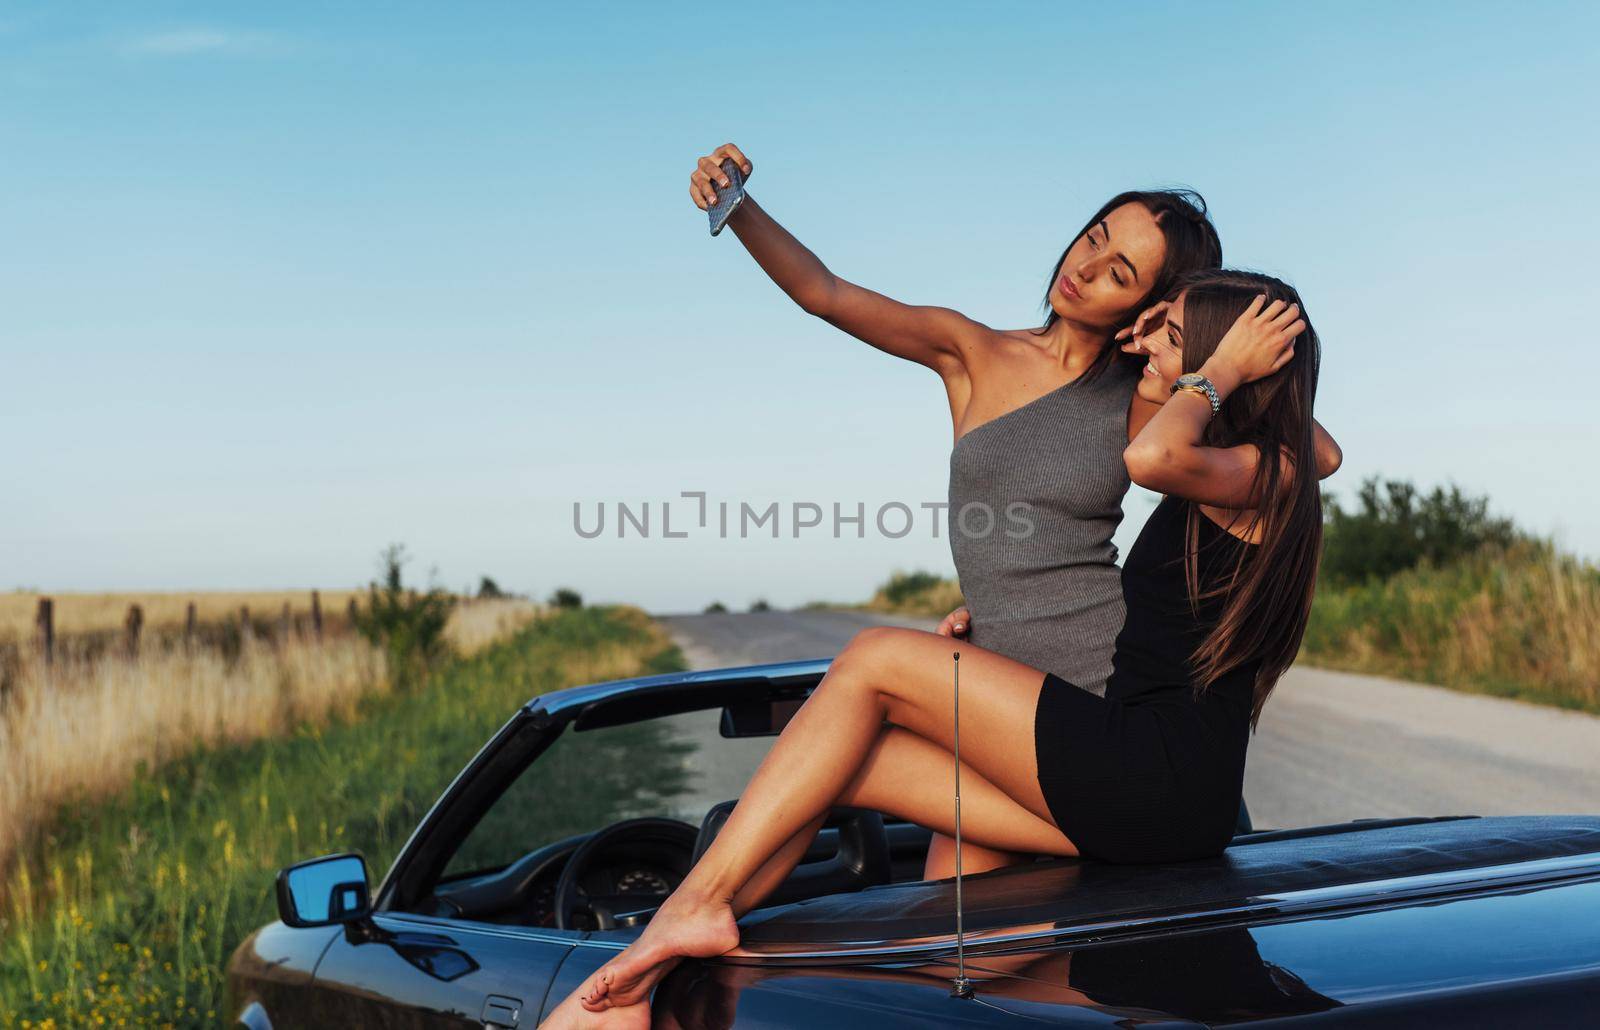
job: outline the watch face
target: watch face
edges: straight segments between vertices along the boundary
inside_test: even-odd
[[[1175,381],[1176,384],[1188,386],[1199,385],[1205,381],[1203,376],[1197,373],[1186,373],[1179,376]]]

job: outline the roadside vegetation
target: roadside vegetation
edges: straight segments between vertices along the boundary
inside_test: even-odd
[[[873,597],[864,607],[868,610],[902,614],[942,617],[963,604],[964,600],[957,582],[926,571],[896,571],[875,593]]]
[[[114,638],[122,632],[129,606],[140,606],[147,630],[170,634],[180,631],[185,623],[189,603],[195,604],[197,620],[202,627],[221,627],[238,620],[241,610],[249,612],[261,625],[270,626],[288,606],[291,618],[298,622],[309,617],[309,592],[298,591],[218,591],[202,593],[168,592],[110,593],[55,593],[55,629],[61,639],[91,644],[102,638]],[[0,593],[0,645],[16,646],[30,641],[35,633],[38,601],[46,595],[31,589]],[[341,624],[350,602],[366,595],[364,590],[320,590],[320,600],[330,622]]]
[[[1310,665],[1391,676],[1600,713],[1600,570],[1517,528],[1512,521],[1492,514],[1486,498],[1469,496],[1454,487],[1422,491],[1409,482],[1369,479],[1360,486],[1352,503],[1326,494],[1324,554],[1316,599],[1301,658]],[[867,610],[940,617],[963,604],[958,583],[932,572],[896,572],[863,607]]]
[[[511,638],[437,661],[422,680],[405,689],[372,689],[319,719],[302,719],[287,735],[242,741],[213,740],[133,779],[123,792],[65,806],[21,848],[0,885],[0,1027],[213,1026],[221,1019],[222,965],[249,930],[276,917],[271,887],[276,870],[300,858],[344,850],[360,851],[380,876],[421,815],[488,736],[527,698],[563,686],[681,668],[681,655],[641,611],[609,608],[566,608],[525,624]],[[360,641],[380,656],[385,646]]]
[[[393,547],[385,552],[383,581],[364,593],[321,594],[314,628],[309,593],[273,594],[63,596],[54,599],[56,633],[49,661],[34,644],[35,626],[19,632],[16,594],[8,598],[8,622],[0,636],[0,844],[0,876],[11,853],[63,806],[78,806],[114,794],[139,775],[197,748],[230,746],[291,733],[296,727],[349,717],[360,700],[415,683],[448,654],[471,654],[541,616],[545,608],[507,595],[492,601],[463,603],[439,590],[409,591],[400,581],[404,552]],[[143,624],[136,650],[128,648],[126,622],[136,604]]]
[[[1600,712],[1600,570],[1492,515],[1485,498],[1468,497],[1453,487],[1423,494],[1407,482],[1365,481],[1351,506],[1328,500],[1322,577],[1302,653],[1307,662],[1326,667],[1379,674]]]

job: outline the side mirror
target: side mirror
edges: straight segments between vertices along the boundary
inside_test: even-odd
[[[354,854],[338,854],[309,860],[283,869],[276,878],[276,894],[279,917],[289,927],[312,927],[349,923],[364,919],[370,914],[367,868],[361,856]]]

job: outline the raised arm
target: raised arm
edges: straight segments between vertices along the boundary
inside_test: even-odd
[[[1203,431],[1212,417],[1209,399],[1202,395],[1181,390],[1160,406],[1123,453],[1131,480],[1148,489],[1227,509],[1249,510],[1261,502],[1253,493],[1258,462],[1264,459],[1259,447],[1249,444],[1225,447],[1203,445]],[[1293,357],[1292,341],[1305,328],[1297,307],[1277,301],[1263,307],[1263,297],[1254,300],[1200,370],[1224,399],[1242,384],[1274,373]],[[1159,362],[1166,358],[1165,371],[1178,367],[1170,361],[1178,351],[1169,343],[1159,341],[1157,333],[1144,342]],[[1286,456],[1275,456],[1286,463],[1285,473],[1295,474]]]
[[[1334,439],[1320,423],[1313,420],[1314,445],[1319,479],[1327,479],[1342,465],[1342,450]],[[1133,442],[1155,414],[1162,406],[1136,395],[1132,399],[1128,419],[1128,442]]]
[[[1152,306],[1140,314],[1133,325],[1117,334],[1117,340],[1122,341],[1121,348],[1125,353],[1144,355],[1148,353],[1143,342],[1160,326],[1169,305],[1164,302]],[[1332,475],[1342,464],[1342,450],[1335,440],[1319,422],[1313,420],[1314,445],[1319,479],[1324,479]],[[1128,417],[1127,438],[1131,444],[1162,406],[1135,393],[1131,403]]]
[[[750,254],[775,283],[803,309],[882,351],[930,367],[946,379],[964,373],[987,331],[984,326],[948,308],[905,304],[835,276],[816,256],[763,210],[748,193],[727,224]],[[714,202],[717,189],[728,184],[719,164],[726,157],[738,162],[748,178],[754,167],[734,144],[726,144],[700,160],[691,178],[690,193],[697,206],[704,209]]]

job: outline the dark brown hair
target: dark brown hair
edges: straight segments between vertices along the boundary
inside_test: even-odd
[[[1125,191],[1111,198],[1089,219],[1057,258],[1047,279],[1043,305],[1047,313],[1041,332],[1050,328],[1060,317],[1049,304],[1049,297],[1061,265],[1073,245],[1117,208],[1130,203],[1140,204],[1153,215],[1165,239],[1165,256],[1152,281],[1151,287],[1130,309],[1129,322],[1156,299],[1167,297],[1180,277],[1195,271],[1221,268],[1222,258],[1220,239],[1208,216],[1206,202],[1198,192],[1186,189]],[[1125,355],[1109,341],[1080,379],[1090,381],[1110,367],[1113,361]],[[1141,364],[1143,359],[1128,358]]]
[[[1198,607],[1202,595],[1223,597],[1220,619],[1193,655],[1197,689],[1202,689],[1231,669],[1253,659],[1261,662],[1255,681],[1251,721],[1253,728],[1275,683],[1296,657],[1306,628],[1316,581],[1322,534],[1322,511],[1313,432],[1313,408],[1320,358],[1319,341],[1296,290],[1278,279],[1255,273],[1216,269],[1185,276],[1171,291],[1167,299],[1183,294],[1183,369],[1196,372],[1216,349],[1225,334],[1257,295],[1298,305],[1307,328],[1293,341],[1293,357],[1278,372],[1235,389],[1203,432],[1203,444],[1220,447],[1254,444],[1261,452],[1250,494],[1258,500],[1246,532],[1261,534],[1258,546],[1238,548],[1240,559],[1218,587],[1203,595],[1197,580],[1198,506],[1190,505],[1188,579],[1191,603]]]

